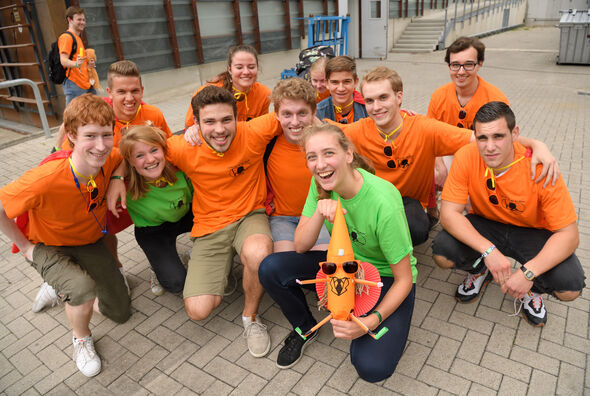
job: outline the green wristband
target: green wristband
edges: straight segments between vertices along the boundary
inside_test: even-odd
[[[124,177],[123,176],[113,175],[110,178],[110,180],[119,180],[124,181]]]
[[[379,325],[381,324],[383,320],[382,316],[377,310],[373,310],[371,313],[376,315],[378,317],[379,321]]]

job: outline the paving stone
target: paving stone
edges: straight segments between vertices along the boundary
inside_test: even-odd
[[[171,331],[163,326],[159,326],[147,335],[154,342],[170,351],[174,350],[177,347],[184,341],[184,337],[181,336],[176,333]]]
[[[25,375],[29,374],[30,372],[34,370],[42,364],[40,360],[35,357],[28,349],[24,349],[14,355],[9,359],[11,364],[22,374]]]
[[[411,322],[413,326],[420,326],[422,322],[427,315],[430,308],[433,304],[417,299],[415,299],[414,305],[414,309]]]
[[[439,294],[437,299],[432,306],[428,314],[428,316],[444,321],[448,321],[449,317],[450,317],[456,303],[455,297],[443,294]]]
[[[428,330],[437,334],[451,338],[458,341],[462,341],[466,333],[466,329],[440,320],[429,317],[427,317],[421,327],[426,330]]]
[[[521,321],[518,327],[515,339],[515,344],[530,350],[535,350],[537,349],[542,330],[540,328],[531,326],[525,321]]]
[[[188,362],[189,362],[197,367],[202,368],[214,358],[218,354],[231,343],[226,338],[219,336],[215,336],[211,341],[207,343],[191,356],[189,357]]]
[[[56,370],[53,370],[51,374],[45,377],[34,385],[35,389],[39,391],[42,394],[46,394],[53,389],[57,387],[74,374],[79,372],[76,365],[72,360],[70,360],[64,364]]]
[[[215,316],[210,319],[210,321],[204,326],[209,330],[216,334],[218,334],[230,340],[234,340],[243,333],[244,327],[231,322],[217,316]]]
[[[350,390],[353,385],[358,378],[355,374],[355,369],[348,357],[336,370],[330,377],[326,384],[341,392],[346,393]]]
[[[124,353],[115,359],[102,359],[102,369],[100,375],[96,378],[103,386],[107,387],[124,373],[128,371],[140,358],[131,352],[124,350]]]
[[[541,338],[555,343],[562,344],[564,339],[566,318],[548,316],[547,324],[543,328],[541,334]]]
[[[152,369],[149,373],[145,375],[139,383],[144,387],[150,391],[155,394],[174,394],[182,389],[182,385],[171,377],[164,374],[156,369]]]
[[[251,373],[240,383],[241,384],[232,391],[231,395],[237,395],[247,396],[257,394],[268,382],[262,378],[254,374]]]
[[[411,341],[407,346],[400,360],[396,369],[396,372],[412,378],[416,378],[421,369],[432,350],[432,349]],[[438,338],[442,339],[443,337]]]
[[[494,309],[499,310],[501,307],[505,296],[502,292],[500,286],[493,281],[489,283],[481,297],[481,304]]]
[[[316,362],[310,369],[305,376],[303,376],[297,384],[292,388],[293,392],[303,396],[308,395],[315,395],[327,381],[335,371],[333,367],[321,362]]]
[[[338,367],[348,357],[348,353],[343,352],[333,347],[326,345],[322,343],[314,343],[311,348],[306,348],[305,353],[312,358],[318,361],[325,363],[334,367]]]
[[[408,336],[408,340],[432,348],[435,344],[439,336],[427,330],[422,329],[418,327],[411,326],[410,331]]]
[[[566,332],[565,337],[564,346],[569,347],[573,349],[581,352],[585,352],[586,354],[590,354],[590,339],[581,337],[567,333]]]
[[[585,368],[585,355],[582,353],[572,349],[547,341],[541,340],[538,350],[541,354],[569,363],[581,368]]]
[[[417,379],[429,385],[430,385],[457,395],[466,395],[470,386],[470,381],[464,379],[453,374],[435,368],[425,364]]]
[[[527,392],[527,383],[522,382],[510,377],[505,375],[502,380],[502,384],[498,393],[498,396],[525,396]]]
[[[461,344],[460,342],[450,339],[446,337],[440,337],[437,342],[435,346],[427,359],[427,363],[436,368],[446,371],[449,369]]]
[[[30,322],[26,320],[22,317],[19,317],[14,320],[6,324],[6,326],[17,338],[21,338],[32,331],[33,327]]]
[[[198,345],[202,346],[208,343],[216,334],[200,325],[196,322],[189,320],[181,325],[180,327],[175,330],[176,333],[190,340]]]
[[[498,390],[503,376],[499,373],[482,367],[462,359],[455,359],[450,370],[451,373],[480,384],[490,389]]]
[[[475,382],[473,382],[470,387],[468,395],[472,396],[493,396],[497,395],[497,392],[493,390],[483,386]]]
[[[88,381],[75,390],[78,395],[88,396],[93,395],[113,395],[110,391],[99,383],[95,381]]]
[[[559,375],[557,382],[557,395],[579,395],[583,393],[584,383],[584,370],[578,367],[572,365],[562,361],[561,365]]]
[[[589,317],[588,313],[581,310],[570,307],[568,311],[568,316],[566,328],[566,332],[583,337],[587,337],[588,333],[588,327]]]
[[[535,369],[533,371],[529,387],[528,394],[532,396],[541,395],[554,395],[557,382],[557,377]]]
[[[145,395],[149,395],[149,391],[127,376],[126,375],[122,375],[108,387],[109,391],[110,391],[117,395],[134,395],[140,396]]]
[[[421,382],[407,376],[401,374],[396,371],[392,376],[385,381],[384,386],[385,387],[395,392],[400,394],[409,396],[413,395],[417,395],[426,396],[431,395],[433,396],[437,394],[436,388],[431,387]]]
[[[38,353],[37,356],[41,361],[41,362],[47,366],[50,370],[55,371],[66,363],[72,361],[71,355],[67,355],[55,346],[55,345],[51,344],[43,350]]]
[[[144,356],[148,351],[152,349],[155,343],[146,337],[136,331],[132,330],[123,337],[120,341],[121,345],[125,345],[131,352],[140,357]]]
[[[219,396],[228,395],[232,392],[232,387],[223,382],[219,380],[217,380],[207,389],[203,392],[203,395],[208,396],[208,395],[213,396]]]
[[[515,330],[496,324],[494,327],[492,334],[490,338],[486,349],[501,356],[507,357],[510,355],[510,351],[514,343],[514,339],[516,332]]]
[[[325,386],[319,391],[318,396],[344,396],[348,394],[344,393],[343,393],[336,390],[328,386]]]
[[[465,314],[460,312],[454,311],[451,315],[449,322],[473,330],[489,335],[491,334],[494,325],[493,322],[475,317],[476,316]]]
[[[135,329],[138,332],[142,334],[147,335],[163,323],[175,313],[166,307],[162,307],[154,313],[148,316],[148,318],[138,325]]]
[[[0,387],[0,389],[4,388],[7,395],[20,395],[30,388],[36,383],[45,377],[50,374],[50,370],[44,366],[40,365],[37,369],[33,370],[27,375],[23,376],[7,388]]]
[[[17,340],[17,339],[12,337],[9,341],[8,345],[0,345],[0,349],[5,357],[9,358],[16,354],[38,339],[41,335],[37,329],[32,329],[28,334]],[[9,337],[8,335],[5,339]]]
[[[166,374],[169,374],[177,368],[189,358],[192,357],[199,348],[197,345],[187,340],[185,341],[158,363],[156,367],[158,369]]]
[[[485,352],[482,359],[481,365],[492,370],[503,374],[522,381],[528,383],[531,373],[531,367],[511,360],[489,352]]]
[[[154,348],[141,358],[131,367],[127,370],[126,374],[133,380],[138,381],[142,379],[146,373],[147,373],[151,370],[166,356],[167,352],[165,349],[159,346],[155,346]]]
[[[555,376],[558,375],[559,367],[559,362],[557,359],[551,358],[541,354],[529,350],[518,346],[515,346],[512,350],[510,357],[512,360],[520,362],[528,365],[534,368],[545,372]]]
[[[175,370],[171,373],[171,377],[173,378],[181,384],[187,387],[197,393],[202,393],[216,381],[215,377],[192,365],[186,362],[182,364]]]
[[[302,375],[292,370],[281,370],[262,390],[259,395],[264,396],[285,395],[289,393],[292,388],[302,377]]]
[[[203,370],[208,373],[220,380],[232,386],[236,386],[248,375],[248,371],[243,369],[235,364],[228,361],[219,357],[216,357],[206,365]]]
[[[398,393],[381,387],[376,384],[369,383],[361,380],[358,380],[354,385],[350,391],[349,395],[356,396],[369,395],[382,396],[386,396],[395,395]]]

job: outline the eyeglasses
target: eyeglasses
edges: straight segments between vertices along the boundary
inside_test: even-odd
[[[324,262],[320,263],[322,271],[327,275],[332,275],[336,272],[338,265],[341,265],[345,273],[350,274],[355,274],[358,270],[358,261],[348,261],[341,264],[337,264],[332,262]]]
[[[385,146],[384,149],[384,153],[387,157],[391,157],[393,153],[393,151],[391,147],[389,146]],[[387,164],[388,167],[392,169],[396,168],[396,163],[393,159],[389,159],[386,164]]]
[[[458,115],[459,119],[464,120],[466,116],[467,115],[465,111],[466,110],[461,109]],[[464,127],[463,123],[459,122],[458,124],[457,122],[457,126],[461,128],[465,128]]]
[[[486,185],[489,191],[495,192],[495,186],[491,178],[490,178],[486,180]],[[491,194],[490,196],[489,194],[489,200],[492,204],[497,205],[498,205],[499,201],[497,196],[495,194]]]
[[[451,71],[458,71],[463,67],[465,71],[473,71],[477,65],[479,63],[473,62],[467,62],[463,64],[453,62],[455,63],[449,63],[449,67]]]
[[[90,199],[87,206],[87,211],[90,212],[97,207],[99,203],[98,196],[99,191],[96,185],[88,184],[87,186],[87,190],[90,194]]]

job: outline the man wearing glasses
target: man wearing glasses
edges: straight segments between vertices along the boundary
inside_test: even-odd
[[[105,193],[112,171],[120,162],[118,151],[112,153],[114,115],[111,107],[99,97],[91,94],[85,94],[72,100],[63,115],[66,134],[73,148],[72,152],[65,155],[55,154],[56,158],[27,172],[21,177],[0,190],[0,229],[24,254],[26,259],[53,288],[65,306],[65,312],[73,332],[74,359],[80,371],[88,378],[97,375],[101,369],[101,360],[94,349],[93,340],[89,327],[90,320],[95,310],[118,323],[124,323],[130,316],[130,297],[114,256],[104,243],[106,231],[106,212]],[[22,231],[12,219],[28,213],[28,223]]]
[[[495,101],[482,106],[476,114],[474,120],[476,142],[461,148],[455,155],[454,161],[442,194],[441,223],[445,229],[433,240],[434,261],[443,269],[457,268],[467,271],[468,275],[455,294],[457,301],[467,303],[475,301],[483,288],[492,278],[501,285],[503,292],[521,300],[522,315],[532,326],[545,326],[547,314],[542,297],[542,293],[548,293],[563,301],[571,301],[578,297],[584,287],[584,272],[574,252],[579,242],[576,212],[563,179],[559,177],[555,185],[544,187],[531,180],[531,170],[540,173],[540,168],[532,165],[530,151],[516,141],[519,131],[513,112],[506,103]],[[507,255],[520,263],[520,268],[513,272]],[[473,207],[468,215],[463,215],[468,196]]]

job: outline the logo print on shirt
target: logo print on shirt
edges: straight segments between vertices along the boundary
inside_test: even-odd
[[[350,233],[350,237],[353,243],[364,246],[366,243],[366,234],[359,231],[352,230]]]
[[[502,201],[502,206],[506,209],[514,213],[520,213],[524,212],[525,208],[525,206],[523,201],[517,201],[505,198],[503,198]]]
[[[232,176],[236,177],[242,174],[248,169],[250,165],[249,161],[246,161],[234,167],[230,168],[230,176]]]

